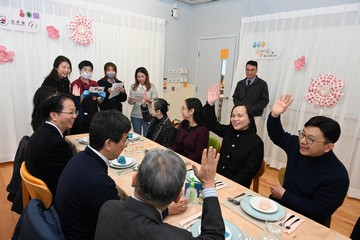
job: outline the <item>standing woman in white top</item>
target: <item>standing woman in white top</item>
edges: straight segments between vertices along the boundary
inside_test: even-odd
[[[149,127],[149,123],[143,119],[141,109],[142,100],[145,93],[146,95],[146,101],[149,105],[153,99],[158,97],[157,91],[154,85],[150,83],[149,76],[147,69],[143,67],[138,67],[135,72],[135,83],[131,87],[130,91],[130,95],[128,99],[129,104],[133,105],[133,108],[131,112],[131,120],[133,127],[134,132],[138,134],[143,134],[141,135],[146,136]],[[150,104],[149,106],[150,109]]]

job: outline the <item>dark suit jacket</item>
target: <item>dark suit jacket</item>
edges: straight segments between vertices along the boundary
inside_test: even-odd
[[[105,203],[100,210],[95,236],[95,239],[105,239],[109,240],[113,239],[132,240],[143,239],[152,240],[169,239],[173,240],[182,239],[224,239],[225,229],[218,200],[216,197],[205,198],[203,204],[203,209],[201,235],[196,238],[192,237],[191,233],[183,229],[164,223],[161,218],[159,211],[153,207],[137,200],[131,197],[130,197],[124,202],[116,201],[112,200]]]
[[[20,170],[22,162],[24,162],[26,157],[27,146],[30,138],[29,136],[24,136],[21,140],[18,147],[14,160],[13,171],[11,180],[6,189],[9,193],[7,199],[12,202],[13,202],[11,209],[13,211],[19,214],[21,214],[23,210],[23,205],[22,192],[21,181]]]
[[[34,176],[44,181],[55,198],[55,196],[57,183],[61,173],[68,162],[73,155],[72,150],[70,146],[64,139],[56,128],[50,124],[44,123],[38,130],[34,132],[29,141],[27,150],[26,159],[26,166],[29,172]]]
[[[104,160],[88,147],[85,150],[77,154],[70,160],[60,177],[57,190],[57,194],[55,198],[55,207],[58,213],[61,223],[65,238],[68,240],[73,239],[93,239],[99,212],[102,205],[107,201],[113,199],[120,201],[114,180],[108,176],[108,167]]]
[[[246,78],[238,82],[235,90],[233,96],[233,100],[235,105],[240,103],[243,102],[249,104],[252,108],[253,113],[254,111],[254,116],[261,116],[265,107],[266,107],[269,102],[269,98],[268,87],[266,82],[260,78],[256,77],[253,83],[248,87],[246,85]]]

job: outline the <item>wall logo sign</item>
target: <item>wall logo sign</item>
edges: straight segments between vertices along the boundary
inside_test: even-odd
[[[40,13],[31,11],[28,11],[20,9],[6,8],[2,8],[0,12],[0,29],[29,32],[34,33],[38,32],[40,29]]]
[[[253,58],[257,60],[266,59],[275,59],[279,58],[280,54],[280,52],[276,47],[272,47],[268,45],[265,41],[256,41],[258,42],[253,42],[252,46],[253,50]]]

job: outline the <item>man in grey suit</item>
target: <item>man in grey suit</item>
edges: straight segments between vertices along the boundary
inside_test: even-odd
[[[195,238],[188,231],[163,223],[161,214],[169,205],[173,201],[178,202],[183,194],[182,188],[185,180],[186,170],[185,164],[181,158],[171,150],[152,150],[146,153],[137,173],[133,176],[132,186],[135,187],[134,193],[134,197],[130,197],[124,202],[110,200],[105,203],[100,210],[95,236],[95,239],[145,239],[149,240],[170,239],[224,239],[225,229],[220,207],[216,192],[214,179],[216,174],[216,169],[220,154],[216,154],[216,150],[210,147],[209,152],[206,148],[203,152],[201,167],[193,166],[195,174],[202,183],[204,197],[201,226],[201,235]]]

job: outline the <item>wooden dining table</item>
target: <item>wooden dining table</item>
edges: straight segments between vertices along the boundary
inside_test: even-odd
[[[243,192],[249,195],[255,196],[259,194],[237,183],[218,174],[215,178],[225,184],[225,187],[217,190],[223,218],[231,222],[239,228],[243,235],[244,239],[258,240],[264,235],[264,226],[261,224],[257,224],[258,220],[244,214],[234,211],[234,207],[230,208],[228,197],[233,197]],[[313,239],[330,239],[339,240],[348,238],[302,215],[287,208],[284,209],[288,213],[294,214],[305,221],[294,231],[290,234],[283,232],[281,238],[282,240],[293,239],[302,239],[306,240]],[[132,196],[134,189],[131,185],[131,180],[134,173],[133,168],[130,168],[126,170],[113,168],[109,167],[108,175],[114,180],[116,184],[130,196]],[[144,156],[146,150],[157,148],[163,149],[164,147],[146,138],[142,137],[138,140],[131,143],[135,146],[132,152],[130,153],[132,157],[136,159],[136,164],[140,164]],[[186,211],[177,215],[170,215],[165,218],[164,222],[180,227],[179,222],[201,212],[202,206],[198,204],[196,205],[189,205]],[[85,149],[87,145],[80,143],[79,139],[88,138],[88,134],[80,134],[76,135],[69,135],[65,137],[66,141],[70,144],[75,154]],[[189,159],[180,155],[184,161],[188,169],[191,168],[191,164],[197,164]],[[138,143],[139,147],[135,147]],[[236,207],[240,209],[240,205]]]

